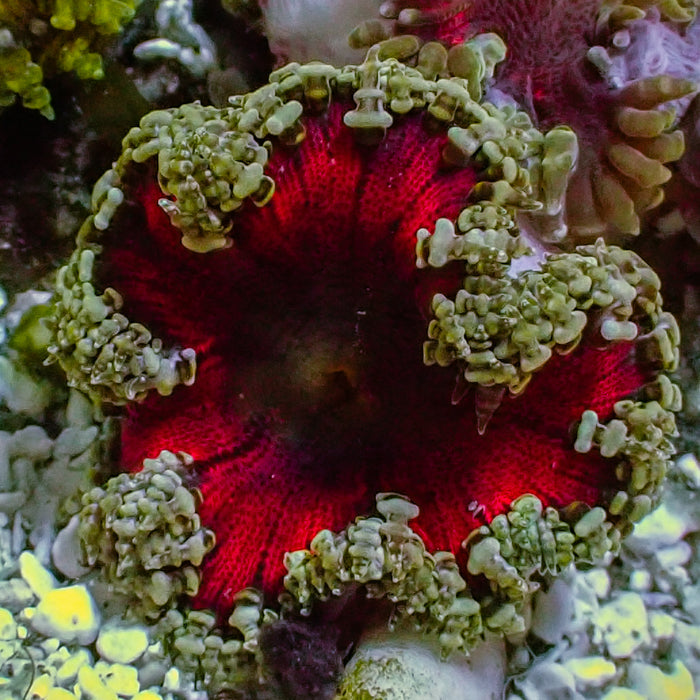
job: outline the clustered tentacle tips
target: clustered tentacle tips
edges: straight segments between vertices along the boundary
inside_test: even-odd
[[[432,300],[433,319],[428,328],[429,339],[424,346],[424,362],[448,366],[456,361],[465,380],[485,387],[502,386],[515,395],[523,390],[535,372],[547,362],[554,351],[565,355],[580,343],[591,310],[595,310],[600,335],[607,341],[640,339],[641,346],[653,342],[654,348],[649,351],[660,369],[672,370],[677,362],[678,331],[668,314],[662,312],[658,276],[635,254],[599,241],[594,245],[578,247],[575,253],[550,254],[538,270],[525,271],[514,277],[507,276],[510,261],[526,251],[520,241],[512,210],[495,208],[492,204],[482,203],[465,208],[456,223],[462,233],[457,234],[453,223],[445,219],[438,220],[433,234],[424,229],[418,232],[417,257],[419,267],[439,267],[450,260],[464,260],[467,274],[454,300],[437,293]]]
[[[48,90],[43,84],[43,72],[40,66],[32,60],[30,52],[16,41],[9,29],[0,28],[0,108],[13,104],[18,96],[22,101],[23,106],[32,109],[36,109],[44,116],[49,119],[53,119],[55,114],[51,104],[51,96]]]
[[[56,282],[56,299],[50,321],[54,342],[48,348],[49,362],[58,361],[66,373],[69,385],[104,400],[119,404],[144,398],[149,390],[156,389],[161,395],[169,395],[177,384],[192,384],[195,373],[195,352],[191,349],[165,351],[159,338],[154,338],[142,324],[130,322],[121,312],[122,298],[114,289],[108,288],[101,294],[97,293],[92,283],[95,252],[89,248],[78,248],[66,266],[59,271]]]
[[[601,562],[608,555],[619,550],[620,533],[606,518],[606,511],[600,507],[590,508],[582,504],[572,507],[561,516],[555,508],[544,507],[539,498],[531,494],[525,494],[513,502],[508,513],[496,516],[489,525],[485,525],[472,532],[464,543],[469,552],[468,571],[474,575],[483,575],[489,580],[492,595],[481,601],[485,628],[513,633],[525,630],[524,611],[531,595],[539,586],[537,579],[545,575],[557,575],[575,560],[590,563]]]
[[[644,212],[657,206],[663,201],[664,193],[662,186],[671,178],[672,172],[665,164],[679,159],[684,151],[683,133],[678,129],[674,130],[675,112],[667,103],[696,91],[699,86],[692,81],[661,74],[635,81],[620,91],[615,126],[620,134],[606,146],[607,162],[596,181],[592,181],[599,215],[606,217],[623,233],[638,234],[640,229],[640,217]]]
[[[225,236],[231,228],[230,214],[248,198],[261,207],[272,194],[275,185],[263,172],[269,153],[269,144],[260,145],[253,135],[265,135],[295,116],[287,113],[280,114],[284,105],[269,91],[263,89],[246,97],[235,117],[227,110],[193,104],[170,110],[150,113],[143,118],[139,127],[132,129],[122,142],[124,148],[118,168],[131,161],[139,163],[157,155],[159,183],[166,197],[159,200],[159,204],[169,216],[172,224],[182,232],[182,242],[185,247],[196,252],[206,252],[228,246],[231,241]],[[302,112],[300,105],[296,117]]]
[[[218,627],[216,615],[207,610],[178,610],[172,607],[155,626],[155,635],[163,641],[167,652],[177,667],[194,675],[202,687],[210,694],[224,693],[228,690],[239,691],[242,687],[259,684],[261,672],[259,655],[255,644],[246,644],[244,640],[225,633]],[[277,619],[277,615],[267,608],[260,613],[257,605],[253,605],[255,612],[247,629],[255,629],[259,635],[259,624]],[[255,600],[260,595],[252,589],[246,589],[238,595]],[[245,605],[239,605],[239,614]]]
[[[625,29],[633,22],[645,18],[649,11],[650,7],[656,8],[664,19],[680,24],[690,23],[696,16],[698,5],[697,0],[604,0],[599,11],[597,25],[597,30],[601,31],[605,28],[615,31]]]
[[[666,377],[664,381],[650,387],[649,391],[653,394],[660,384],[667,390],[660,401],[636,401],[628,400],[617,402],[614,407],[615,417],[604,423],[600,422],[596,412],[589,410],[585,411],[578,426],[574,449],[582,453],[588,452],[595,447],[603,457],[615,460],[615,473],[620,482],[627,485],[625,490],[619,490],[610,503],[609,510],[616,520],[616,527],[626,534],[630,531],[633,523],[637,522],[651,510],[657,498],[660,486],[671,464],[672,456],[676,453],[671,438],[678,436],[673,411],[680,410],[680,397],[678,389]]]
[[[274,181],[264,172],[272,149],[271,137],[285,144],[299,144],[306,134],[301,117],[305,109],[314,113],[327,108],[334,93],[355,100],[356,108],[345,113],[344,120],[363,142],[376,141],[393,122],[392,115],[427,109],[428,118],[448,128],[448,142],[442,157],[451,166],[476,168],[481,181],[468,194],[472,200],[487,200],[495,206],[520,207],[557,217],[576,158],[576,137],[568,128],[558,127],[543,136],[525,113],[507,105],[501,108],[480,101],[483,81],[489,79],[497,62],[506,54],[503,42],[494,34],[473,38],[457,51],[446,52],[439,44],[425,44],[418,52],[415,68],[390,55],[403,52],[391,42],[373,46],[363,64],[338,68],[321,63],[290,64],[270,74],[270,83],[249,94],[230,98],[230,106],[221,109],[196,103],[150,113],[124,137],[122,155],[97,182],[92,193],[92,213],[78,234],[79,249],[59,275],[53,325],[57,336],[49,354],[65,368],[73,385],[116,403],[142,399],[152,387],[166,396],[177,383],[192,384],[196,362],[193,349],[164,351],[160,339],[152,339],[148,330],[119,313],[122,298],[111,288],[99,294],[92,285],[92,262],[100,249],[100,238],[124,201],[129,168],[156,158],[159,184],[165,196],[158,202],[182,236],[182,245],[195,252],[206,252],[228,247],[235,238],[234,214],[247,199],[262,207],[274,194]],[[435,245],[431,265],[440,256]],[[461,231],[468,225],[460,219]]]
[[[600,562],[619,549],[621,529],[608,520],[604,508],[574,504],[561,514],[553,507],[544,507],[539,498],[528,493],[515,500],[507,513],[495,517],[492,522],[473,531],[463,543],[469,553],[468,570],[473,576],[483,575],[489,583],[492,594],[477,602],[472,598],[453,555],[447,552],[428,553],[421,539],[408,525],[408,520],[418,516],[418,508],[403,496],[388,493],[377,495],[378,516],[359,517],[341,533],[321,530],[312,541],[309,549],[287,553],[285,587],[302,614],[309,614],[314,602],[340,595],[352,585],[362,584],[369,598],[386,598],[396,605],[391,624],[406,621],[425,633],[437,637],[445,657],[456,651],[467,653],[485,629],[505,634],[517,634],[525,629],[525,615],[532,593],[537,590],[543,577],[557,575],[574,561]]]
[[[637,235],[645,213],[659,205],[664,197],[664,185],[672,176],[667,164],[679,160],[685,150],[683,135],[678,128],[673,102],[698,90],[697,82],[674,76],[670,66],[668,74],[640,77],[623,88],[626,79],[613,78],[615,56],[630,45],[635,24],[657,11],[663,23],[683,27],[695,19],[698,0],[605,0],[599,9],[595,33],[600,44],[590,48],[588,58],[617,91],[605,97],[616,102],[608,127],[611,134],[593,147],[603,158],[586,153],[570,188],[571,166],[579,157],[574,134],[571,144],[563,147],[562,157],[548,161],[557,172],[554,190],[558,196],[553,199],[539,197],[548,216],[533,222],[543,239],[555,242],[563,240],[569,234],[587,242],[602,234]],[[379,46],[395,47],[402,60],[414,61],[422,42],[412,35],[389,36],[399,29],[420,33],[422,24],[445,23],[443,39],[453,43],[457,37],[451,35],[448,18],[461,14],[459,34],[464,36],[469,11],[462,5],[447,3],[449,9],[398,8],[404,3],[390,3],[393,9],[388,16],[395,20],[370,20],[359,25],[350,36],[351,46],[360,47],[379,42]],[[496,34],[483,34],[451,47],[445,60],[430,78],[440,82],[442,66],[446,66],[451,76],[464,79],[472,100],[480,101],[484,84],[493,75],[494,67],[505,58],[505,46]],[[414,57],[408,57],[409,40],[413,40]],[[440,112],[443,95],[437,98],[435,112]],[[416,68],[422,67],[419,54]],[[566,224],[563,209],[564,201],[566,205]],[[454,84],[447,91],[455,93]]]
[[[600,8],[596,30],[600,43],[590,48],[587,57],[614,90],[615,107],[611,126],[612,134],[604,149],[604,161],[580,175],[575,189],[578,195],[571,199],[572,230],[586,237],[611,229],[621,234],[636,235],[640,233],[640,220],[646,212],[658,206],[664,199],[663,185],[672,177],[672,170],[666,165],[680,159],[685,150],[684,135],[678,127],[675,102],[698,91],[700,86],[696,81],[674,75],[672,57],[665,72],[638,77],[630,81],[622,68],[624,52],[633,44],[634,29],[653,7],[666,22],[683,25],[694,20],[698,5],[696,0],[661,0],[657,2],[606,0]]]
[[[481,100],[485,84],[492,79],[497,65],[505,59],[507,48],[501,37],[494,33],[484,33],[452,46],[448,49],[438,41],[423,42],[420,38],[410,34],[389,37],[377,23],[370,20],[359,25],[350,33],[349,42],[353,48],[363,48],[378,47],[377,57],[381,60],[392,58],[404,62],[410,62],[426,80],[434,80],[451,76],[468,80],[471,97],[477,101]]]
[[[313,602],[340,595],[351,586],[363,584],[369,598],[386,598],[395,604],[394,623],[405,619],[415,624],[417,628],[438,638],[445,657],[457,650],[467,652],[480,636],[482,629],[479,605],[469,594],[453,554],[446,552],[428,553],[419,535],[410,528],[408,521],[418,516],[418,508],[403,496],[391,493],[377,494],[377,516],[359,517],[340,534],[323,529],[313,538],[309,550],[297,550],[286,555],[285,562],[288,571],[284,586],[304,615],[310,613]]]
[[[271,73],[270,83],[249,94],[230,98],[230,106],[220,109],[196,103],[150,113],[124,138],[122,155],[98,183],[93,194],[93,225],[97,232],[105,230],[122,199],[121,183],[131,162],[142,163],[157,156],[159,181],[165,197],[158,202],[182,234],[184,246],[199,253],[230,246],[233,223],[232,213],[247,199],[262,207],[274,193],[274,182],[264,172],[272,147],[271,137],[285,144],[299,144],[306,134],[301,117],[305,109],[314,114],[328,107],[334,92],[342,99],[354,99],[356,108],[345,113],[344,120],[362,142],[376,142],[393,123],[393,114],[406,114],[414,110],[427,110],[431,119],[449,128],[449,143],[443,155],[447,163],[458,166],[472,164],[489,184],[480,198],[490,195],[494,201],[539,209],[544,201],[546,213],[558,213],[568,178],[576,160],[576,139],[572,131],[561,126],[542,136],[525,113],[507,105],[502,108],[481,101],[484,82],[492,78],[495,65],[505,57],[505,45],[497,35],[485,33],[447,51],[436,41],[422,46],[415,37],[399,37],[372,46],[362,64],[338,68],[318,62],[301,65],[294,62]],[[405,62],[416,59],[415,67]]]
[[[463,0],[439,0],[432,2],[404,0],[394,0],[390,2],[383,2],[379,8],[379,13],[382,19],[368,19],[356,26],[348,38],[351,48],[362,48],[390,38],[393,34],[403,31],[415,31],[421,33],[424,28],[430,28],[429,35],[436,36],[450,43],[461,40],[464,35],[463,29],[442,31],[440,25],[444,23],[449,24],[449,20],[459,13],[463,13],[465,6]]]
[[[123,473],[111,479],[102,487],[96,487],[83,495],[78,530],[81,545],[87,565],[100,565],[102,576],[114,592],[128,597],[131,611],[150,619],[160,618],[182,595],[193,596],[198,592],[200,578],[198,569],[204,557],[214,546],[214,534],[202,526],[197,511],[197,492],[186,485],[185,474],[193,459],[184,453],[175,454],[164,451],[155,459],[147,459],[141,472],[134,474]]]

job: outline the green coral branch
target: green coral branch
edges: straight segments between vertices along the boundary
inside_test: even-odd
[[[115,593],[126,596],[131,601],[130,612],[151,619],[159,619],[182,595],[195,596],[200,586],[198,568],[204,557],[214,547],[214,533],[202,526],[196,510],[198,494],[186,484],[186,468],[193,460],[188,455],[163,451],[157,459],[144,460],[143,471],[133,474],[121,474],[111,479],[102,487],[96,487],[83,495],[79,519],[78,534],[86,563],[91,566],[99,565],[103,577]]]
[[[64,72],[74,71],[80,79],[100,79],[104,77],[102,58],[99,52],[105,45],[104,37],[118,33],[133,17],[140,0],[96,0],[90,3],[79,0],[8,0],[0,5],[0,108],[12,104],[18,95],[25,107],[39,110],[41,114],[50,119],[54,118],[50,92],[43,84],[43,79]]]
[[[8,106],[14,103],[17,95],[21,98],[23,106],[32,109],[36,109],[44,116],[49,119],[53,119],[55,115],[50,103],[51,99],[49,91],[43,84],[43,72],[41,66],[33,61],[30,52],[16,41],[11,31],[0,24],[0,108]]]

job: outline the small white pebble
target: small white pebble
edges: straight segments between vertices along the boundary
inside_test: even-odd
[[[180,684],[181,682],[179,670],[177,668],[173,667],[166,672],[162,685],[164,690],[172,691],[176,691],[180,689]]]
[[[669,614],[657,611],[651,611],[649,614],[649,628],[651,635],[654,640],[659,641],[671,639],[674,635],[675,625],[675,619]]]
[[[51,556],[54,568],[69,579],[77,579],[89,573],[90,568],[82,565],[81,560],[82,555],[78,530],[80,523],[77,513],[71,519],[67,525],[59,531],[54,540],[51,550]]]
[[[569,659],[562,664],[573,676],[576,682],[577,689],[582,690],[586,688],[598,688],[603,686],[615,677],[616,673],[616,668],[614,663],[601,656],[591,656],[588,657]]]
[[[690,559],[692,555],[692,548],[688,542],[684,541],[680,541],[672,545],[658,550],[655,554],[656,561],[662,570],[667,570],[676,567],[685,565]]]
[[[28,696],[30,698],[45,698],[54,685],[53,681],[50,675],[46,673],[37,676],[32,683],[29,689]]]
[[[689,671],[681,661],[676,660],[670,673],[666,674],[658,668],[649,664],[638,662],[630,664],[627,675],[631,687],[647,698],[654,698],[673,700],[693,700],[695,693],[693,679]]]
[[[89,666],[84,666],[80,668],[78,676],[78,682],[77,686],[81,693],[81,697],[87,700],[118,700],[117,694],[106,686],[95,669]]]
[[[700,463],[695,455],[691,453],[688,453],[678,458],[675,463],[675,467],[683,476],[691,487],[700,491]]]
[[[606,693],[600,700],[647,700],[649,699],[632,690],[627,688],[614,688]]]
[[[81,648],[72,654],[56,671],[56,681],[62,685],[66,685],[75,681],[81,667],[92,663],[92,658],[90,652],[86,649]]]
[[[648,618],[644,602],[639,594],[626,591],[602,607],[594,620],[595,627],[593,635],[593,643],[605,646],[610,656],[617,659],[628,658],[638,649],[651,641],[648,629]]]
[[[4,608],[0,608],[0,640],[9,641],[17,639],[17,625],[11,612]]]
[[[49,690],[47,695],[45,696],[44,700],[78,700],[78,696],[68,690],[62,688],[56,687]]]
[[[584,574],[584,578],[593,590],[598,598],[599,599],[605,599],[609,595],[610,589],[610,577],[607,571],[601,568],[594,568]]]
[[[559,663],[545,661],[536,664],[525,674],[523,681],[516,681],[516,685],[527,698],[537,698],[541,700],[556,700],[563,698],[575,697],[576,680],[571,672]]]
[[[638,592],[643,592],[648,591],[652,588],[653,580],[651,573],[644,569],[639,570],[635,570],[630,573],[629,580],[629,586],[631,590]]]
[[[55,588],[57,584],[57,580],[39,561],[34,554],[28,551],[24,551],[19,555],[20,574],[32,591],[39,599],[43,598],[45,594]]]
[[[107,688],[112,690],[119,695],[130,697],[139,692],[140,688],[137,675],[137,670],[134,666],[130,666],[123,664],[108,664],[104,662],[97,662],[94,668]]]
[[[639,522],[632,533],[625,542],[626,547],[637,553],[650,554],[658,550],[662,547],[669,546],[681,540],[688,532],[690,525],[688,514],[681,512],[673,512],[669,510],[666,504],[662,504]]]
[[[97,651],[104,660],[121,664],[130,664],[142,656],[146,650],[149,642],[146,628],[139,626],[124,627],[113,625],[106,625],[99,632],[96,643]]]
[[[61,642],[57,639],[52,637],[47,639],[42,640],[38,645],[45,655],[49,656],[53,654],[56,654],[61,646]]]
[[[546,592],[538,591],[536,595],[531,627],[531,632],[547,643],[553,644],[559,641],[570,626],[573,615],[574,603],[574,593],[570,584],[561,579],[556,579]]]

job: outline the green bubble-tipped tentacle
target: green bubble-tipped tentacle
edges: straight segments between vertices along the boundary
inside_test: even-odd
[[[439,267],[452,260],[463,261],[466,273],[462,287],[452,300],[439,292],[432,300],[433,319],[429,325],[423,356],[426,363],[444,366],[455,363],[466,381],[485,387],[503,386],[515,395],[524,389],[534,372],[540,369],[555,352],[562,354],[572,351],[581,340],[591,310],[595,310],[599,333],[605,341],[638,340],[643,351],[661,370],[672,371],[678,363],[678,333],[674,318],[661,310],[660,282],[655,273],[635,253],[605,244],[601,239],[592,245],[577,247],[573,253],[549,254],[538,269],[507,275],[512,260],[527,251],[519,238],[513,210],[483,203],[468,206],[458,217],[459,234],[450,220],[439,219],[432,234],[424,228],[418,232],[417,263],[419,267]]]
[[[558,127],[545,136],[535,129],[527,115],[508,104],[501,108],[481,100],[481,91],[472,87],[490,78],[494,64],[503,58],[502,41],[491,34],[466,42],[482,59],[469,68],[456,59],[431,79],[392,55],[391,46],[380,43],[370,49],[364,63],[337,68],[316,61],[305,65],[292,63],[271,73],[269,83],[250,93],[230,98],[230,106],[221,109],[196,103],[148,114],[125,136],[122,153],[112,169],[97,183],[93,196],[94,227],[99,231],[107,228],[118,205],[121,180],[132,162],[142,163],[157,156],[159,179],[165,197],[159,202],[183,234],[183,245],[197,252],[206,252],[230,245],[234,211],[247,199],[262,207],[274,193],[274,182],[264,173],[274,138],[285,144],[297,145],[304,139],[303,112],[315,113],[327,109],[334,95],[354,98],[356,108],[345,113],[344,121],[362,141],[374,139],[393,123],[392,113],[403,114],[415,110],[427,110],[433,119],[448,128],[449,142],[444,154],[446,162],[461,166],[473,159],[496,202],[539,208],[538,197],[556,209],[576,157],[565,157],[575,146],[575,135],[564,127]]]
[[[127,596],[131,613],[150,619],[159,619],[182,596],[195,596],[199,586],[198,568],[204,557],[214,547],[214,533],[202,526],[197,512],[198,494],[186,484],[186,469],[193,461],[189,455],[164,451],[155,459],[144,460],[143,471],[133,474],[123,473],[109,480],[101,487],[95,487],[83,495],[78,530],[82,550],[87,565],[100,567],[101,574],[115,593]]]
[[[386,598],[395,604],[395,618],[409,618],[422,630],[437,637],[446,656],[458,649],[466,653],[479,636],[482,629],[479,605],[469,594],[466,583],[460,574],[454,556],[446,552],[439,552],[433,555],[427,552],[421,539],[408,525],[408,520],[417,516],[418,508],[402,495],[387,493],[377,495],[378,516],[359,517],[342,532],[321,531],[312,541],[310,549],[288,553],[284,558],[288,572],[285,578],[285,589],[304,614],[310,612],[313,602],[340,595],[351,586],[363,585],[370,598]]]
[[[95,252],[88,247],[76,250],[67,265],[60,269],[55,286],[55,300],[49,322],[52,333],[52,342],[48,348],[49,362],[58,361],[66,373],[69,385],[104,400],[119,404],[143,398],[149,390],[156,389],[161,395],[168,395],[178,383],[192,384],[195,373],[195,354],[192,349],[164,350],[161,339],[156,338],[141,324],[131,322],[121,312],[122,298],[115,290],[108,288],[101,294],[97,293],[92,283]]]
[[[406,620],[438,641],[445,657],[457,651],[467,654],[486,629],[505,635],[521,633],[525,628],[526,610],[541,581],[560,573],[575,561],[590,563],[601,562],[618,550],[621,537],[619,522],[612,523],[603,508],[576,503],[561,511],[543,505],[539,498],[528,493],[515,500],[508,511],[469,534],[463,543],[469,552],[468,571],[472,576],[485,576],[492,593],[479,601],[474,600],[452,554],[447,552],[428,553],[421,539],[410,527],[408,521],[418,515],[418,508],[402,495],[377,494],[378,515],[358,518],[342,532],[319,531],[308,549],[291,552],[285,556],[285,588],[290,599],[287,604],[308,615],[315,602],[337,597],[360,584],[370,598],[387,598],[395,606],[392,621]]]
[[[158,203],[181,233],[183,246],[195,252],[205,253],[230,246],[235,237],[235,212],[248,200],[263,207],[274,194],[275,183],[265,172],[274,141],[296,146],[305,139],[304,114],[326,110],[334,96],[354,98],[357,108],[344,115],[360,141],[372,140],[393,122],[391,115],[423,110],[448,130],[448,143],[442,156],[449,165],[475,167],[481,180],[467,196],[483,201],[458,218],[457,225],[462,234],[453,240],[447,223],[438,223],[447,233],[423,242],[424,264],[438,265],[449,259],[480,258],[474,270],[495,275],[505,256],[515,257],[525,251],[514,230],[512,207],[556,209],[575,159],[565,156],[575,145],[575,137],[561,126],[545,136],[532,126],[531,118],[511,105],[500,107],[475,99],[474,84],[487,79],[502,52],[493,35],[472,48],[486,57],[474,78],[456,57],[431,79],[425,78],[426,66],[414,68],[391,56],[390,46],[373,46],[363,64],[339,68],[316,62],[304,65],[293,63],[272,73],[268,84],[251,93],[230,98],[228,107],[220,108],[193,103],[149,113],[124,137],[122,154],[97,182],[92,193],[92,212],[78,234],[78,250],[58,275],[52,325],[54,336],[49,355],[64,367],[73,385],[116,403],[142,399],[151,388],[167,395],[176,384],[194,382],[195,358],[192,349],[164,349],[160,340],[151,338],[148,330],[119,313],[122,297],[113,289],[97,291],[91,271],[103,234],[129,195],[126,184],[132,164],[153,163],[163,195]],[[498,368],[500,384],[519,385],[511,362],[474,352],[469,377],[482,382],[492,364]],[[543,345],[522,326],[521,365],[535,368],[546,360]],[[576,312],[557,324],[557,335],[566,338],[574,336],[580,321]],[[438,340],[437,353],[444,364],[458,357],[443,340]],[[490,227],[482,241],[472,229],[479,225]]]
[[[245,589],[238,594],[233,616],[246,617],[245,630],[249,639],[246,644],[243,631],[230,622],[233,632],[226,632],[217,626],[217,616],[208,610],[198,610],[170,608],[154,626],[154,635],[164,646],[176,667],[186,673],[194,674],[200,685],[211,696],[228,691],[240,693],[242,688],[250,686],[260,686],[262,672],[260,655],[257,651],[257,637],[263,624],[277,619],[277,614],[269,609],[263,609],[260,603],[261,595],[252,589]]]
[[[617,478],[627,486],[613,497],[609,509],[615,520],[615,525],[624,535],[630,530],[633,523],[638,521],[649,512],[658,496],[660,486],[670,466],[675,450],[672,440],[677,434],[673,411],[680,410],[680,391],[662,374],[660,379],[644,388],[647,395],[659,398],[646,401],[636,401],[628,400],[617,402],[614,407],[615,417],[602,424],[594,411],[585,411],[578,426],[574,449],[584,454],[594,448],[604,457],[614,460],[614,467]]]
[[[531,494],[525,494],[511,503],[509,512],[496,516],[490,523],[472,531],[463,544],[469,550],[468,571],[473,575],[484,575],[489,582],[493,594],[481,601],[485,628],[510,634],[525,630],[525,612],[534,591],[538,589],[543,577],[557,575],[574,562],[593,563],[605,561],[606,557],[618,551],[621,537],[619,529],[608,520],[604,509],[600,507],[591,508],[582,504],[574,504],[560,512],[551,507],[544,507],[540,499]]]

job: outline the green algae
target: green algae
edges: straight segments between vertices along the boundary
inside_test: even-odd
[[[50,119],[55,117],[50,94],[43,80],[64,72],[74,72],[80,80],[96,80],[104,77],[102,53],[106,44],[105,37],[119,33],[133,17],[140,0],[98,0],[88,3],[77,0],[52,0],[48,2],[33,0],[8,0],[0,6],[0,108],[10,105],[19,97],[25,107],[38,110],[42,115]]]

